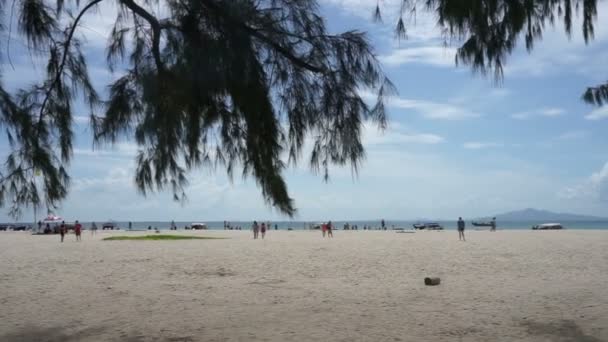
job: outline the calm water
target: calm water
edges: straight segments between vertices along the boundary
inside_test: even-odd
[[[608,221],[562,221],[560,222],[567,229],[593,229],[595,230],[608,229]],[[497,221],[497,229],[518,229],[527,230],[536,224],[548,223],[539,221],[520,221],[516,222],[502,221]],[[311,223],[316,223],[313,221],[278,221],[274,222],[270,222],[273,230],[276,223],[278,230],[285,230],[289,228],[296,230],[307,229]],[[132,224],[132,230],[147,230],[148,227],[162,229],[168,229],[171,225],[171,221],[134,221]],[[386,225],[390,230],[393,226],[396,228],[412,228],[412,224],[422,221],[415,221],[398,220],[394,221],[386,221]],[[365,226],[376,228],[380,227],[380,221],[347,221],[351,226],[356,225],[360,231]],[[195,221],[206,223],[209,229],[217,229],[222,230],[224,226],[224,221]],[[230,221],[229,224],[234,227],[240,226],[244,229],[250,229],[252,221]],[[452,221],[432,221],[438,223],[447,229],[456,229],[456,220]],[[194,222],[176,221],[175,223],[178,229],[184,229],[185,226],[189,226]],[[332,221],[336,229],[342,230],[346,221]],[[114,221],[122,229],[128,229],[128,222],[118,221]],[[472,226],[471,221],[466,221],[467,229],[486,229],[489,227],[476,227]],[[90,222],[82,222],[85,228],[90,227]],[[96,222],[97,226],[101,229],[102,222]]]

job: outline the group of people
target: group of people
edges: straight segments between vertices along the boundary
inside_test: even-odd
[[[333,226],[331,221],[328,221],[328,222],[321,225],[322,235],[325,239],[326,235],[329,239],[329,237],[333,238]]]
[[[78,220],[76,220],[73,227],[74,232],[76,239],[76,241],[81,241],[81,237],[82,227]],[[61,238],[61,242],[64,242],[65,235],[66,235],[68,231],[68,227],[63,220],[61,224],[59,227],[59,231]]]
[[[266,224],[267,223],[262,222],[260,226],[257,221],[254,221],[252,227],[254,237],[252,238],[257,239],[261,236],[262,239],[264,239],[266,234],[266,231],[270,229],[270,223]]]

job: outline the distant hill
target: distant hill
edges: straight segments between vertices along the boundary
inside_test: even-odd
[[[564,213],[557,213],[545,210],[541,210],[530,208],[521,210],[508,212],[506,213],[495,215],[497,221],[543,221],[547,222],[552,221],[603,221],[608,220],[606,217],[601,217]]]

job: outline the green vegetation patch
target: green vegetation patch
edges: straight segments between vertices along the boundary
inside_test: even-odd
[[[133,240],[183,240],[206,239],[224,239],[226,238],[218,237],[192,236],[175,235],[147,235],[143,236],[115,236],[109,237],[102,239],[105,241],[112,241]]]

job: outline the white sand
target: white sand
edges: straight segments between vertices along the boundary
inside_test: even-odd
[[[58,236],[32,236],[25,233],[0,232],[0,341],[411,341],[608,341],[608,231],[511,231],[485,232],[467,231],[468,242],[459,242],[455,231],[400,234],[394,232],[336,231],[334,240],[322,239],[319,232],[270,232],[266,240],[253,241],[248,232],[216,232],[190,232],[189,234],[231,237],[225,240],[159,241],[100,241],[101,237],[119,233],[100,233],[94,239],[86,231],[82,243],[75,243],[73,234],[61,245]],[[441,285],[433,287],[424,286],[424,276],[441,276]]]

